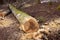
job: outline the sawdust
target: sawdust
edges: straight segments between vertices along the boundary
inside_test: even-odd
[[[60,30],[60,21],[59,20],[60,20],[60,17],[57,18],[57,17],[54,19],[49,21],[49,22],[46,22],[44,24],[40,25],[41,27],[44,27],[42,29],[40,29],[37,31],[36,32],[32,32],[32,33],[27,33],[22,36],[22,40],[25,40],[25,39],[32,39],[32,38],[36,40],[42,40],[43,37],[45,37],[46,40],[48,40],[48,37],[45,34],[50,35],[51,34],[51,31],[53,33],[54,31],[56,32],[57,30]],[[53,31],[52,31],[53,30]]]
[[[0,20],[0,26],[3,27],[7,27],[11,25],[14,21],[8,18],[4,18],[3,20]]]
[[[50,34],[50,32],[49,32],[51,30],[51,32],[53,32],[55,30],[55,32],[54,33],[52,33],[53,36],[50,37],[49,40],[60,40],[59,36],[60,37],[60,34],[56,36],[55,33],[57,31],[55,29],[59,29],[60,30],[60,17],[59,18],[54,18],[54,20],[51,20],[53,18],[51,14],[50,17],[46,17],[49,18],[49,20],[48,20],[49,22],[43,23],[42,26],[40,25],[41,27],[43,27],[43,29],[39,29],[37,32],[32,32],[32,33],[26,33],[22,35],[20,40],[22,39],[22,40],[27,40],[27,39],[30,40],[30,39],[33,40],[33,39],[37,39],[40,40],[42,38],[43,35],[47,39],[47,37],[42,33],[45,32],[46,34]],[[8,21],[8,18],[7,18],[7,20],[6,20],[8,22],[8,24],[5,26],[10,25],[10,23],[13,23],[11,19],[9,19],[9,21]],[[31,7],[30,10],[26,10],[29,14],[30,10],[32,11],[31,9],[33,8]],[[16,40],[14,39],[14,36],[12,36],[13,37],[13,39],[11,37],[10,40],[13,40],[13,39]],[[34,14],[32,13],[33,14],[32,16],[34,15],[35,16],[36,14],[34,13]],[[35,12],[35,7],[33,7],[34,8],[34,12]],[[10,34],[9,35],[13,33],[10,31]],[[40,16],[41,14],[39,13],[38,15]],[[39,6],[39,8],[43,6]],[[53,14],[53,16],[57,17]],[[48,7],[43,8],[44,9]],[[51,16],[52,18],[50,19]],[[37,6],[36,8],[38,8]],[[42,14],[44,14],[44,12]],[[12,17],[10,16],[10,18]],[[49,20],[51,20],[50,22]],[[21,32],[24,33],[24,32]],[[9,22],[11,22],[9,23]],[[19,33],[21,33],[19,32]],[[59,33],[57,32],[57,33]],[[17,36],[17,37],[19,37]],[[32,38],[34,38],[32,39]],[[44,4],[45,5],[45,4]],[[36,9],[37,10],[37,9]],[[47,9],[46,9],[47,10]],[[58,14],[58,13],[57,13]],[[35,15],[34,15],[35,14]],[[40,15],[39,15],[40,14]],[[47,15],[46,16],[47,16]],[[7,16],[8,17],[8,16]],[[12,16],[13,17],[13,16]],[[13,18],[12,18],[13,19]],[[2,23],[2,22],[1,22]],[[5,23],[5,22],[4,22]],[[2,26],[3,27],[3,26]],[[15,26],[14,26],[15,27]],[[9,30],[9,29],[8,29]],[[13,31],[13,30],[12,30]],[[5,32],[6,33],[6,32]],[[21,35],[21,34],[20,34]],[[53,35],[54,34],[54,35]],[[50,35],[49,35],[50,36]],[[16,38],[16,37],[15,37]],[[54,37],[54,38],[53,38]],[[58,39],[57,39],[58,38]]]
[[[37,32],[27,33],[23,35],[22,35],[21,39],[23,40],[28,39],[33,39],[31,38],[38,40],[39,39],[43,39],[41,38],[45,35],[41,32],[46,32],[47,35],[49,32],[48,30],[43,29],[39,29]]]

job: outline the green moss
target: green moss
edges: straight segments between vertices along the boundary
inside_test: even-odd
[[[60,6],[59,4],[56,8],[56,10],[60,10]]]
[[[37,20],[40,22],[45,22],[47,20],[42,16],[38,17],[37,16]]]

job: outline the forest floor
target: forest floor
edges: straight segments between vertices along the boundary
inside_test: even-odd
[[[46,34],[45,31],[40,34],[36,37],[32,38],[31,37],[32,34],[30,33],[26,33],[19,29],[18,26],[19,28],[19,23],[17,19],[16,19],[12,13],[6,16],[5,19],[0,22],[0,40],[60,40],[60,10],[57,10],[58,6],[60,5],[60,3],[54,3],[50,5],[51,4],[43,3],[44,4],[39,4],[33,5],[29,7],[21,8],[21,10],[27,13],[33,17],[37,19],[40,26],[40,30],[41,29],[47,30]],[[44,34],[43,37],[40,38],[40,37],[43,33]],[[2,22],[3,24],[3,25],[1,24]],[[3,9],[4,9],[4,8],[3,7]],[[7,22],[7,23],[6,24],[6,22]],[[4,25],[4,24],[5,24],[6,25]],[[49,31],[49,32],[48,33],[48,31]],[[28,36],[28,34],[29,34],[29,35]],[[27,35],[27,36],[26,37],[26,35]],[[40,35],[40,36],[39,37],[39,35]]]

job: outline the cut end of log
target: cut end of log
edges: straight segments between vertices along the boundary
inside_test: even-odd
[[[23,30],[24,32],[28,33],[29,32],[30,33],[30,32],[34,32],[37,31],[39,29],[39,25],[37,21],[35,18],[32,17],[24,12],[20,11],[13,6],[13,5],[9,4],[9,7],[12,11],[15,16],[18,20],[20,22],[20,27],[19,28]],[[19,15],[18,15],[19,14]],[[18,15],[18,16],[17,15]]]
[[[36,19],[34,18],[32,18],[27,21],[21,26],[24,32],[28,33],[29,32],[34,32],[38,30],[39,29],[39,25]]]

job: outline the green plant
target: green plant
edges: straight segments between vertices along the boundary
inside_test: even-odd
[[[35,0],[37,4],[40,4],[42,2],[39,0]]]
[[[56,8],[56,10],[60,10],[60,6],[59,4]]]
[[[45,22],[46,19],[42,16],[38,17],[37,16],[37,20],[40,22]]]
[[[51,0],[48,4],[48,5],[52,5],[52,4]]]

